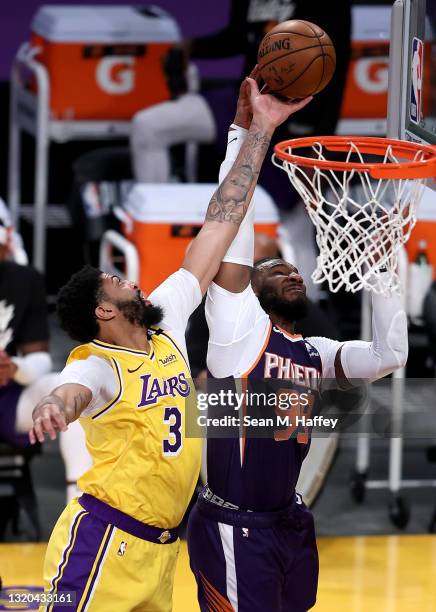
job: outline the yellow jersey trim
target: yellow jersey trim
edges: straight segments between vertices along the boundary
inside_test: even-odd
[[[166,339],[170,341],[172,345],[173,345],[180,355],[188,369],[188,372],[191,373],[189,362],[188,362],[183,353],[179,347],[175,342],[171,336],[166,333],[162,330],[159,330],[158,335],[164,336]]]
[[[95,345],[100,349],[130,354],[134,355],[138,355],[145,356],[151,359],[155,358],[154,357],[154,351],[149,352],[141,351],[107,343],[95,339],[90,342],[91,345]]]

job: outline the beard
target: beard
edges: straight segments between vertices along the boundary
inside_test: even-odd
[[[308,305],[308,301],[306,295],[299,295],[292,300],[288,300],[278,296],[270,291],[265,289],[261,289],[258,295],[259,302],[264,310],[268,313],[274,313],[290,323],[301,320],[307,315]]]
[[[156,326],[162,321],[164,315],[163,310],[160,306],[151,305],[147,305],[139,293],[137,295],[133,300],[119,300],[115,302],[115,304],[127,321],[133,325],[147,329],[151,327]]]

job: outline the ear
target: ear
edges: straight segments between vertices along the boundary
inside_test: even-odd
[[[104,301],[95,308],[95,313],[97,320],[105,321],[109,321],[116,317],[116,309],[114,305],[109,302]]]

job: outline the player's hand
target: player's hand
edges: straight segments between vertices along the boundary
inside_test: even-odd
[[[67,424],[62,400],[54,396],[48,396],[39,402],[33,411],[32,416],[34,425],[29,432],[29,439],[31,444],[35,444],[37,441],[44,442],[44,434],[47,433],[50,439],[54,440],[58,432],[67,430]]]
[[[247,79],[244,79],[241,84],[239,92],[235,117],[233,123],[238,126],[249,130],[253,115],[250,96],[250,87]],[[248,77],[255,80],[260,87],[260,72],[259,67],[256,63],[256,65]]]
[[[11,380],[12,380],[17,370],[17,366],[12,360],[8,354],[4,351],[0,351],[0,385],[5,385]]]
[[[286,100],[282,100],[271,94],[261,94],[257,82],[253,79],[249,77],[246,79],[250,88],[250,100],[253,113],[253,117],[267,129],[274,129],[283,123],[289,116],[303,108],[312,100],[313,96],[310,96],[298,101]]]

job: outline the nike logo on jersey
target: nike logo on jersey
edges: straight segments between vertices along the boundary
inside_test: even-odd
[[[137,368],[133,369],[127,369],[128,373],[134,373],[138,371],[144,364],[144,362],[142,362]]]
[[[238,137],[234,137],[233,139],[229,140],[227,144],[230,145],[230,144],[238,139]]]

